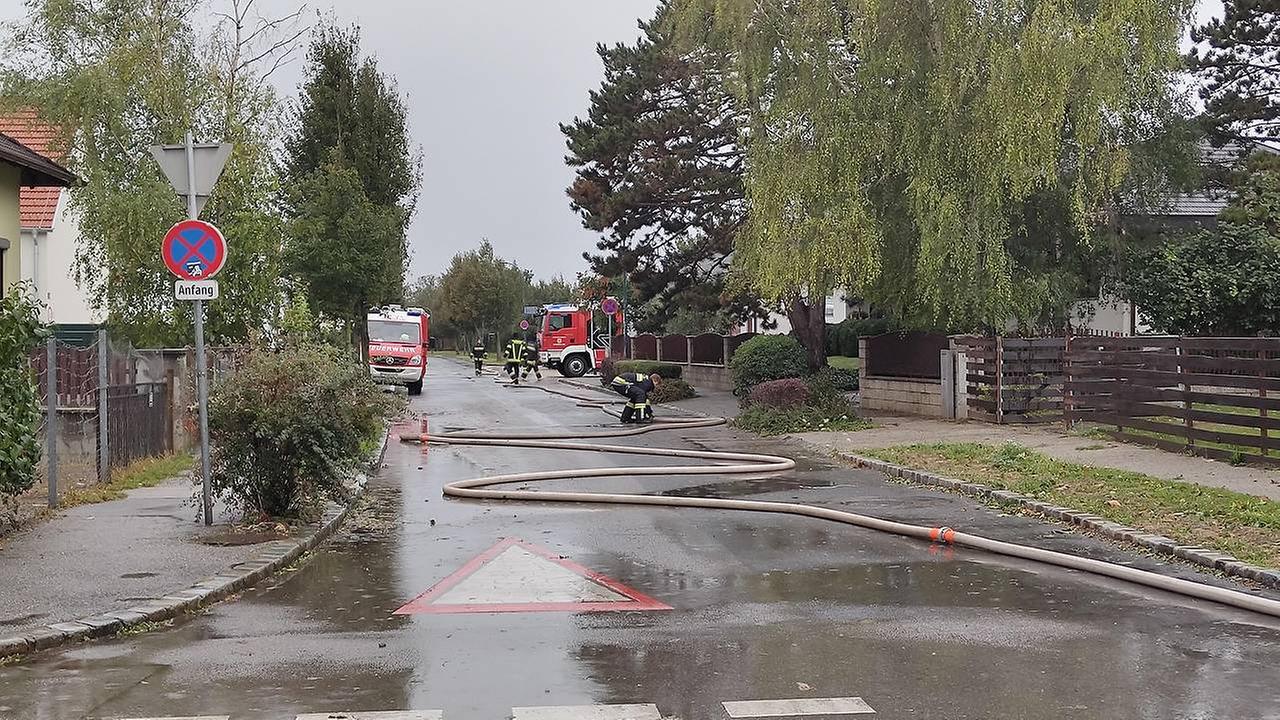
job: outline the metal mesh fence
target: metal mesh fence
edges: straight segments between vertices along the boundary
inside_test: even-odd
[[[69,492],[83,489],[99,483],[98,456],[97,391],[98,387],[98,345],[79,346],[52,339],[53,351],[54,395],[50,402],[50,350],[47,345],[39,348],[32,355],[32,365],[44,411],[40,431],[43,459],[40,468],[38,485],[29,493],[32,504],[45,504],[48,494],[50,456],[56,460],[56,487],[60,499]]]
[[[182,431],[186,414],[181,391],[187,372],[189,350],[138,351],[127,342],[112,340],[99,333],[94,342],[77,344],[53,339],[32,353],[29,361],[43,407],[40,435],[43,455],[36,486],[19,501],[29,515],[31,508],[49,503],[50,467],[59,504],[69,494],[109,481],[112,469],[122,468],[139,459],[163,455],[189,447],[188,439]]]

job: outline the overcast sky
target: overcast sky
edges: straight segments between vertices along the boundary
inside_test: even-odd
[[[603,71],[594,46],[599,42],[633,41],[638,35],[637,21],[653,16],[658,0],[311,0],[308,8],[332,13],[341,22],[361,25],[365,51],[376,56],[383,71],[395,76],[407,97],[412,137],[425,153],[424,178],[418,212],[410,230],[411,276],[440,272],[455,253],[472,248],[487,237],[500,255],[534,271],[541,277],[563,274],[570,278],[585,266],[580,253],[594,248],[594,235],[582,228],[564,193],[573,173],[564,163],[565,143],[557,124],[585,113],[589,91],[599,85]],[[272,78],[290,96],[301,77],[301,62],[295,62]],[[269,18],[298,7],[296,0],[258,0],[258,8]],[[1199,19],[1221,12],[1221,0],[1200,0]],[[0,0],[0,18],[18,17],[21,9]]]
[[[424,176],[418,212],[410,230],[411,276],[440,272],[455,253],[473,248],[487,236],[498,254],[534,271],[539,276],[572,275],[586,266],[580,254],[594,248],[594,238],[569,207],[565,191],[573,171],[564,164],[565,143],[557,125],[586,112],[589,91],[600,84],[603,69],[595,50],[596,42],[634,41],[639,36],[638,21],[653,16],[658,0],[330,0],[309,6],[333,11],[340,22],[358,22],[362,29],[364,49],[377,57],[380,67],[397,78],[401,91],[407,94],[412,136],[425,153]],[[292,91],[300,76],[302,63],[296,63],[276,81]],[[271,7],[290,8],[285,0],[267,0]]]

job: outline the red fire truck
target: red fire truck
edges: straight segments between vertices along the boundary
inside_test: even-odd
[[[598,368],[609,355],[612,334],[623,330],[622,312],[607,316],[599,311],[598,303],[588,306],[566,303],[543,306],[541,328],[537,336],[541,362],[568,377],[579,377]]]
[[[423,308],[404,308],[398,305],[389,305],[381,308],[372,308],[367,315],[368,339],[368,359],[370,375],[376,383],[406,386],[410,395],[421,395],[428,358],[430,314]]]

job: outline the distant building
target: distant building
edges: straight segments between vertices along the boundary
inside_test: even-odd
[[[826,298],[825,315],[827,324],[837,324],[849,318],[859,306],[856,306],[847,299],[843,289],[837,289]],[[766,326],[759,321],[752,319],[735,328],[731,334],[752,333],[779,334],[790,334],[793,328],[785,313],[774,312],[769,315],[770,323],[776,323],[776,329],[762,329]]]
[[[1171,194],[1161,202],[1145,208],[1134,208],[1121,213],[1125,225],[1135,231],[1150,231],[1155,238],[1178,232],[1212,228],[1218,226],[1220,213],[1233,201],[1233,192],[1221,183],[1221,178],[1253,151],[1276,152],[1273,148],[1260,144],[1249,147],[1234,145],[1215,147],[1204,141],[1198,147],[1199,165],[1211,179],[1203,189]],[[1074,327],[1098,332],[1128,335],[1149,333],[1152,329],[1143,322],[1141,309],[1125,299],[1101,295],[1097,297],[1079,300],[1072,309]]]
[[[60,325],[76,325],[95,324],[101,321],[100,315],[91,309],[87,293],[76,283],[74,269],[76,247],[80,233],[78,219],[69,207],[71,189],[67,186],[32,185],[24,182],[20,197],[20,256],[19,277],[33,284],[45,307],[45,320]],[[33,112],[25,111],[0,117],[0,132],[15,140],[51,164],[59,156],[52,146],[56,136],[55,129],[40,121]]]

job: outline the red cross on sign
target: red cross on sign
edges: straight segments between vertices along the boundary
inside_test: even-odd
[[[162,258],[169,271],[180,279],[188,281],[212,279],[223,268],[227,255],[226,239],[215,226],[198,220],[185,220],[175,225],[167,232],[162,245]]]

